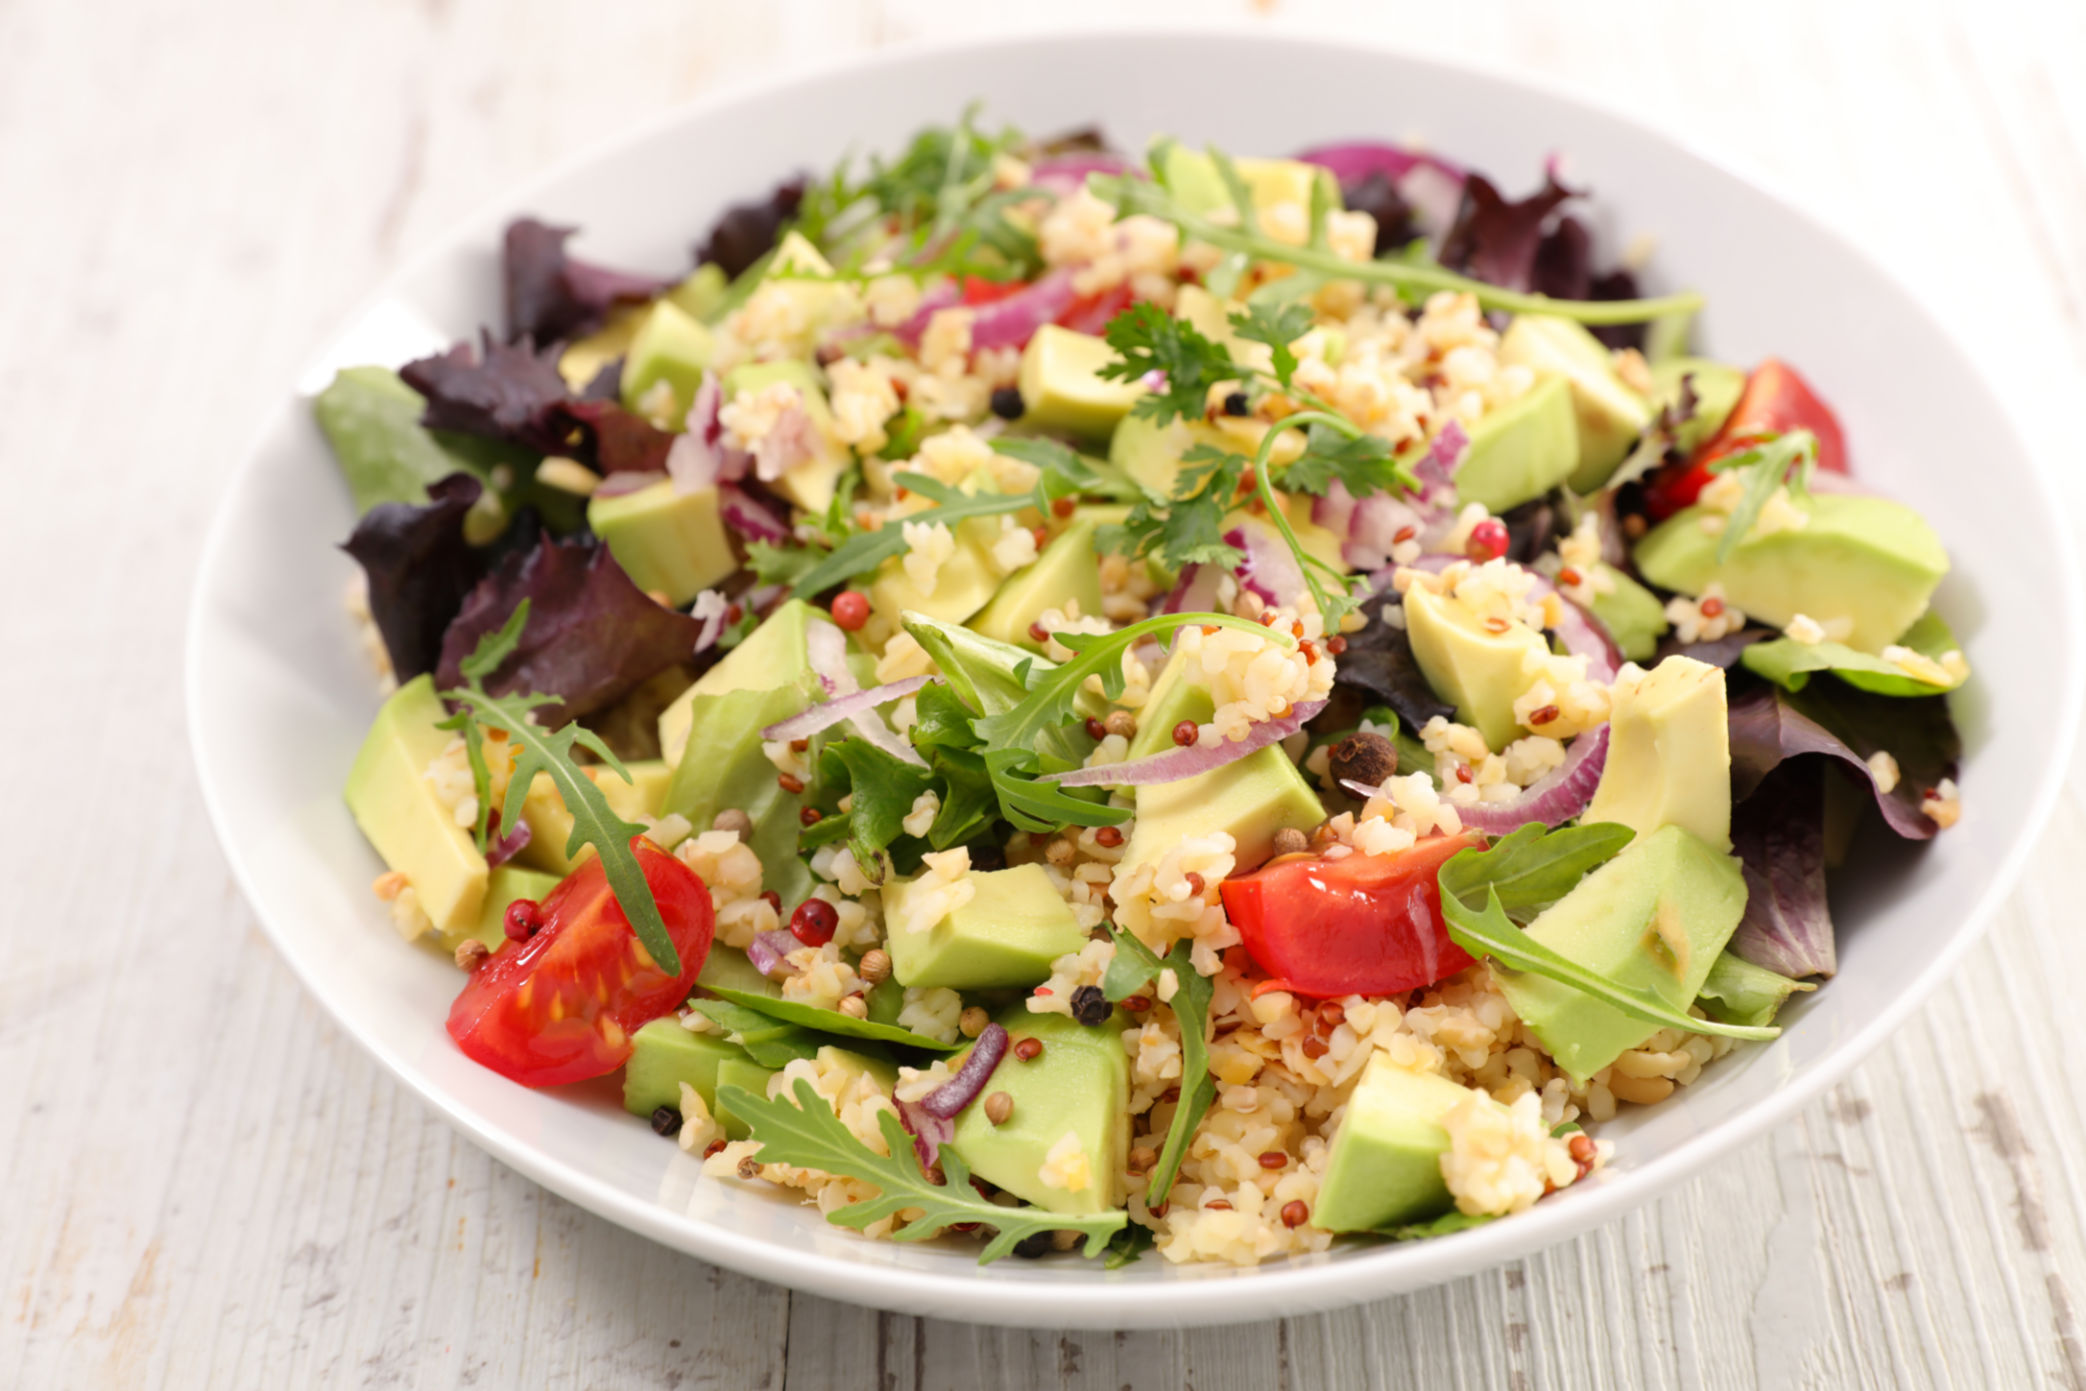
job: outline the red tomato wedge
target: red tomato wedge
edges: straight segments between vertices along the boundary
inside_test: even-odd
[[[1126,281],[1096,294],[1075,299],[1059,316],[1057,321],[1062,327],[1094,336],[1102,336],[1108,322],[1132,304],[1133,292]]]
[[[1647,487],[1647,503],[1654,516],[1662,519],[1694,502],[1711,477],[1709,464],[1764,437],[1808,428],[1818,440],[1817,463],[1820,468],[1837,473],[1849,472],[1843,431],[1833,412],[1794,369],[1772,357],[1761,363],[1749,376],[1737,403],[1718,433],[1700,447],[1689,461],[1655,478]]]
[[[591,857],[562,881],[540,904],[543,926],[526,940],[506,942],[474,972],[450,1011],[448,1030],[466,1056],[528,1087],[556,1085],[610,1073],[630,1056],[632,1031],[676,1009],[687,997],[710,949],[715,915],[707,885],[682,862],[640,837],[632,840],[640,865],[682,962],[679,975],[666,974],[643,947],[611,890],[598,857]]]
[[[1459,851],[1485,844],[1480,835],[1428,839],[1399,854],[1388,856],[1353,855],[1339,860],[1297,858],[1275,862],[1249,875],[1224,881],[1220,890],[1228,917],[1241,933],[1246,950],[1262,969],[1297,993],[1314,998],[1401,993],[1435,983],[1471,965],[1472,958],[1450,940],[1442,920],[1437,874],[1440,865]]]

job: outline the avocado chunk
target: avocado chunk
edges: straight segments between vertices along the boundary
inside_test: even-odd
[[[505,917],[508,907],[517,900],[526,899],[539,902],[560,884],[559,876],[508,863],[491,869],[485,895],[477,920],[468,930],[443,933],[443,948],[452,952],[465,941],[475,939],[494,951],[506,943]]]
[[[724,307],[729,281],[722,268],[714,263],[706,262],[665,293],[664,298],[673,303],[689,316],[706,325],[715,321]]]
[[[1634,661],[1643,661],[1656,653],[1659,638],[1669,630],[1670,625],[1656,596],[1624,572],[1603,562],[1595,566],[1595,575],[1608,577],[1609,587],[1597,593],[1592,605],[1592,613],[1607,631],[1625,658]]]
[[[1096,521],[1077,516],[1063,532],[1049,542],[1033,563],[1006,578],[982,611],[968,625],[983,636],[1040,652],[1042,648],[1028,630],[1046,610],[1065,610],[1068,600],[1077,600],[1081,614],[1093,615],[1101,613],[1102,596],[1095,540]]]
[[[1128,1151],[1128,1058],[1122,1042],[1120,1014],[1100,1026],[1083,1026],[1064,1014],[1034,1014],[1017,1004],[998,1017],[1014,1043],[1031,1036],[1041,1042],[1043,1051],[1025,1062],[1015,1057],[1011,1047],[977,1099],[958,1115],[950,1145],[981,1178],[1047,1211],[1073,1214],[1101,1213],[1121,1205],[1117,1182]],[[1074,1136],[1086,1170],[1083,1183],[1077,1183],[1076,1164],[1069,1184],[1053,1184],[1044,1179],[1046,1159],[1067,1134]],[[1006,1121],[996,1127],[985,1117],[984,1098],[999,1090],[1014,1102]]]
[[[1731,792],[1725,676],[1722,668],[1675,654],[1633,680],[1621,675],[1613,685],[1607,762],[1583,820],[1627,825],[1642,838],[1663,826],[1679,826],[1718,851],[1730,849]]]
[[[1465,602],[1416,584],[1405,596],[1404,607],[1408,636],[1416,661],[1436,694],[1456,707],[1458,720],[1478,730],[1492,750],[1501,751],[1523,732],[1512,708],[1551,654],[1540,632],[1520,623],[1509,624],[1504,632],[1491,632]]]
[[[1030,340],[1022,354],[1017,382],[1024,406],[1023,424],[1035,429],[1068,432],[1093,438],[1106,437],[1130,410],[1144,390],[1136,381],[1105,380],[1099,372],[1118,357],[1102,338],[1045,323]]]
[[[831,505],[839,479],[849,465],[849,452],[835,441],[832,411],[815,367],[803,360],[793,358],[744,364],[727,373],[722,384],[724,401],[734,401],[741,391],[758,392],[778,383],[796,388],[811,423],[811,455],[784,472],[774,484],[775,490],[808,512],[822,513]],[[809,282],[795,282],[811,288],[834,288]]]
[[[1257,210],[1264,211],[1283,202],[1310,209],[1314,184],[1322,184],[1333,209],[1343,206],[1336,179],[1322,167],[1296,160],[1243,157],[1231,161]],[[1235,209],[1235,203],[1213,158],[1208,153],[1176,144],[1168,146],[1163,159],[1168,189],[1184,209],[1196,216]]]
[[[1220,416],[1213,422],[1174,420],[1162,426],[1148,416],[1126,415],[1110,439],[1109,460],[1144,488],[1169,497],[1186,451],[1199,443],[1253,458],[1269,426],[1258,419]],[[1279,468],[1292,462],[1303,453],[1303,439],[1297,431],[1286,431],[1278,439],[1269,456]],[[1310,498],[1303,498],[1308,518]]]
[[[628,344],[621,384],[622,403],[634,412],[643,410],[655,386],[664,381],[674,398],[666,416],[677,428],[686,417],[705,372],[715,357],[715,341],[712,332],[671,298],[663,298],[651,306]]]
[[[610,365],[625,356],[647,313],[644,305],[623,304],[612,307],[602,327],[568,344],[558,357],[558,371],[569,389],[575,393],[583,391]]]
[[[591,845],[583,846],[576,857],[566,853],[575,820],[548,774],[539,772],[532,781],[522,807],[522,818],[530,829],[530,841],[515,855],[518,862],[562,877],[596,853]],[[638,760],[625,763],[632,779],[627,783],[611,769],[599,766],[585,770],[612,809],[627,820],[659,817],[672,774],[664,760]]]
[[[664,479],[632,492],[588,501],[587,522],[629,577],[642,590],[664,594],[671,607],[684,607],[705,589],[731,575],[738,567],[720,512],[717,489],[710,486],[683,493],[671,479]]]
[[[1654,411],[1678,407],[1684,379],[1688,381],[1696,397],[1694,412],[1676,431],[1675,443],[1683,453],[1692,453],[1721,429],[1742,393],[1747,374],[1735,367],[1698,357],[1681,357],[1654,364],[1650,370],[1653,383],[1652,404]]]
[[[1238,870],[1249,870],[1269,856],[1276,833],[1286,827],[1309,831],[1326,819],[1322,804],[1284,750],[1278,744],[1194,777],[1136,788],[1136,819],[1122,863],[1127,866],[1159,858],[1184,839],[1224,832],[1233,836]],[[1142,711],[1130,756],[1139,757],[1171,746],[1171,729],[1182,720],[1206,723],[1216,710],[1208,689],[1186,672],[1184,653],[1176,652],[1168,661]]]
[[[714,1087],[719,1090],[727,1086],[740,1088],[759,1097],[766,1097],[769,1080],[776,1075],[776,1070],[765,1068],[745,1056],[721,1059],[716,1066]],[[745,1139],[750,1135],[750,1126],[717,1100],[713,1097],[705,1099],[711,1106],[713,1116],[729,1139]]]
[[[680,1085],[691,1086],[715,1113],[719,1067],[728,1062],[747,1062],[745,1052],[716,1032],[695,1033],[684,1027],[675,1016],[670,1015],[645,1024],[632,1035],[632,1050],[624,1071],[624,1107],[634,1115],[649,1116],[661,1106],[681,1109]]]
[[[662,712],[659,722],[659,739],[664,760],[677,765],[688,740],[694,707],[700,699],[741,690],[764,690],[785,686],[808,689],[815,681],[808,668],[807,623],[822,615],[799,599],[784,603]]]
[[[1447,1211],[1454,1203],[1439,1165],[1451,1142],[1441,1120],[1473,1091],[1437,1075],[1403,1068],[1381,1051],[1371,1059],[1356,1084],[1330,1148],[1325,1175],[1310,1219],[1313,1225],[1328,1231],[1362,1231],[1425,1220]]]
[[[1592,873],[1528,926],[1528,936],[1574,961],[1621,984],[1651,992],[1682,1013],[1692,1004],[1743,913],[1747,893],[1737,859],[1714,849],[1680,827],[1668,825],[1632,841],[1615,858]],[[1536,975],[1500,972],[1502,988],[1514,1010],[1568,1074],[1581,1083],[1659,1030],[1569,986]]]
[[[1001,533],[1000,517],[981,517],[959,522],[953,530],[954,550],[935,573],[933,593],[925,592],[904,567],[904,555],[893,556],[882,563],[865,589],[874,616],[864,635],[878,641],[897,631],[909,610],[947,623],[964,623],[985,607],[998,587],[1002,573],[990,549]],[[886,525],[900,525],[895,519]]]
[[[1579,465],[1578,425],[1571,385],[1560,376],[1541,380],[1520,398],[1487,413],[1469,432],[1470,446],[1452,478],[1460,503],[1478,502],[1496,514],[1543,495],[1573,476]]]
[[[449,449],[420,424],[425,399],[387,367],[362,366],[342,369],[313,400],[313,414],[332,448],[351,493],[358,515],[385,501],[424,505],[428,500],[427,486],[453,473],[464,472],[485,481],[485,471],[478,464]]]
[[[1721,535],[1703,524],[1721,515],[1700,507],[1687,508],[1653,529],[1638,544],[1634,555],[1639,571],[1655,586],[1699,596],[1712,583],[1720,584],[1724,598],[1752,617],[1783,628],[1800,612],[1819,622],[1832,638],[1871,655],[1897,639],[1926,609],[1931,594],[1949,569],[1948,557],[1933,529],[1910,507],[1878,497],[1813,493],[1791,500],[1810,520],[1803,526],[1750,535],[1736,544],[1725,562],[1716,560]]]
[[[923,931],[891,930],[885,945],[892,961],[892,977],[905,986],[974,989],[1033,986],[1049,978],[1054,959],[1081,950],[1088,937],[1039,864],[1026,864],[999,871],[973,871],[968,878],[975,891],[972,899]],[[894,880],[883,890],[887,923],[902,922],[916,881]]]
[[[1515,318],[1500,341],[1498,356],[1502,365],[1523,365],[1542,378],[1560,378],[1568,384],[1577,428],[1578,465],[1569,479],[1572,489],[1587,494],[1601,487],[1636,443],[1652,419],[1652,408],[1644,396],[1624,383],[1606,346],[1579,323],[1549,315],[1523,314]]]
[[[489,872],[485,858],[425,777],[428,767],[447,748],[453,733],[436,727],[449,716],[425,673],[401,686],[384,704],[357,754],[345,787],[345,798],[359,827],[389,868],[403,874],[413,889],[421,909],[439,932],[467,934],[475,925],[485,897]]]

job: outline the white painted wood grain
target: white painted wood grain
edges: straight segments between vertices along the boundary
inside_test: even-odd
[[[254,928],[204,824],[187,763],[178,690],[182,614],[201,529],[254,421],[304,355],[379,277],[450,222],[519,177],[723,80],[891,42],[1037,22],[1037,11],[949,1],[563,4],[486,0],[41,4],[0,5],[0,465],[10,509],[0,556],[0,707],[11,735],[0,826],[11,886],[0,926],[0,1234],[0,1387],[421,1386],[1013,1388],[2058,1387],[2086,1391],[2086,1074],[2076,1067],[2086,960],[2074,879],[2086,856],[2083,762],[2031,875],[1951,986],[1831,1098],[1670,1198],[1580,1241],[1438,1290],[1320,1317],[1176,1334],[1064,1335],[958,1327],[796,1297],[651,1246],[556,1199],[456,1138],[319,1015]],[[1597,90],[1772,173],[1857,233],[1922,290],[1985,362],[2050,458],[2074,460],[2086,340],[2086,7],[1340,3],[1224,5],[1053,0],[1053,17],[1239,13],[1480,55]]]

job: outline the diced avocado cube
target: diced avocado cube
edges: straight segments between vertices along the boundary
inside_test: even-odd
[[[548,773],[538,773],[531,783],[522,808],[522,818],[530,826],[530,842],[515,856],[520,863],[563,876],[595,853],[593,846],[583,846],[577,858],[565,853],[575,821]],[[636,760],[624,764],[632,778],[627,783],[611,769],[596,767],[585,770],[613,810],[628,820],[659,817],[672,774],[664,760]]]
[[[1310,1219],[1313,1226],[1335,1232],[1362,1231],[1430,1219],[1454,1205],[1439,1163],[1451,1144],[1441,1120],[1473,1091],[1441,1076],[1403,1068],[1381,1051],[1371,1058],[1356,1084],[1330,1148],[1325,1173]]]
[[[1215,423],[1174,421],[1161,426],[1148,416],[1131,415],[1124,418],[1110,439],[1109,461],[1142,486],[1165,497],[1170,495],[1185,452],[1196,444],[1204,444],[1254,458],[1268,428],[1265,421],[1220,416]],[[1271,450],[1271,461],[1280,468],[1299,458],[1305,445],[1297,431],[1284,431]],[[1304,514],[1307,519],[1312,499],[1302,495]]]
[[[1601,623],[1626,659],[1640,662],[1654,655],[1659,640],[1670,628],[1663,606],[1655,595],[1624,572],[1603,562],[1596,565],[1595,573],[1609,581],[1605,591],[1597,593],[1592,605],[1594,616]]]
[[[961,522],[953,529],[954,549],[935,574],[932,593],[925,591],[904,567],[904,556],[894,556],[883,562],[866,588],[873,616],[863,636],[881,642],[900,627],[908,610],[949,623],[964,623],[986,606],[999,586],[1001,571],[990,549],[1001,530],[999,517],[983,517]]]
[[[1478,730],[1492,750],[1501,751],[1523,733],[1512,707],[1551,654],[1540,633],[1524,624],[1509,624],[1503,633],[1490,631],[1466,603],[1416,584],[1405,596],[1404,609],[1407,631],[1414,657],[1436,694],[1456,707],[1458,720]]]
[[[743,949],[730,947],[720,941],[714,943],[698,975],[697,985],[715,991],[732,990],[750,994],[779,996],[778,984],[755,969]]]
[[[887,1060],[867,1056],[861,1053],[834,1045],[823,1045],[817,1050],[816,1061],[822,1070],[838,1070],[854,1078],[866,1077],[887,1094],[896,1085],[898,1078],[897,1068]]]
[[[714,334],[670,298],[657,301],[650,307],[629,343],[620,388],[624,405],[634,411],[643,411],[655,386],[663,381],[672,392],[673,404],[666,416],[678,428],[692,403],[703,376],[715,356]]]
[[[1816,493],[1792,501],[1808,518],[1806,525],[1750,534],[1735,545],[1727,561],[1718,562],[1722,516],[1699,506],[1686,509],[1657,526],[1639,542],[1633,556],[1641,573],[1653,584],[1699,597],[1711,582],[1721,586],[1724,599],[1751,617],[1782,628],[1800,612],[1820,623],[1833,638],[1872,655],[1897,639],[1925,611],[1932,593],[1949,569],[1948,557],[1933,529],[1911,508],[1880,497]]]
[[[1106,437],[1144,392],[1139,382],[1104,379],[1100,369],[1117,360],[1117,355],[1102,338],[1045,323],[1030,340],[1022,354],[1017,382],[1024,406],[1023,424],[1042,430],[1060,430],[1095,438]]]
[[[588,501],[588,524],[636,586],[648,592],[663,593],[671,606],[684,607],[705,589],[730,576],[739,566],[721,516],[717,488],[705,487],[683,493],[671,479],[664,479],[632,492]]]
[[[1599,783],[1582,820],[1627,825],[1641,837],[1667,825],[1680,826],[1714,849],[1730,849],[1731,791],[1725,676],[1721,668],[1676,654],[1635,680],[1618,679],[1612,689],[1609,750]]]
[[[540,902],[561,882],[558,876],[508,863],[491,869],[483,903],[476,922],[466,931],[443,933],[443,947],[452,952],[466,940],[474,939],[496,951],[506,942],[505,917],[508,907],[517,900],[526,899]]]
[[[1651,369],[1653,388],[1651,403],[1655,412],[1679,403],[1684,378],[1696,397],[1695,409],[1675,434],[1676,445],[1685,453],[1691,453],[1719,431],[1735,406],[1744,388],[1746,373],[1735,367],[1699,357],[1680,357],[1657,363]]]
[[[665,293],[665,299],[674,303],[684,312],[699,322],[706,324],[711,323],[723,306],[728,286],[728,279],[721,267],[713,263],[706,262]]]
[[[967,880],[974,888],[974,898],[926,929],[908,932],[903,925],[919,880],[892,880],[883,891],[886,919],[892,926],[885,945],[892,962],[892,977],[905,986],[974,989],[1027,987],[1048,979],[1054,959],[1081,950],[1088,938],[1040,865],[1026,864],[999,871],[972,871]]]
[[[361,366],[342,369],[313,400],[314,417],[327,438],[351,493],[358,515],[385,501],[421,505],[428,501],[427,486],[453,473],[464,472],[483,478],[481,467],[450,450],[420,424],[425,399],[388,367]]]
[[[1679,827],[1668,825],[1636,839],[1527,926],[1529,938],[1622,985],[1649,991],[1682,1013],[1692,1004],[1743,913],[1747,893],[1738,862]],[[1502,989],[1515,1012],[1574,1082],[1583,1082],[1658,1031],[1656,1027],[1569,986],[1531,974],[1501,972]]]
[[[700,698],[744,690],[768,690],[780,687],[805,688],[811,683],[806,642],[809,621],[820,616],[805,602],[793,599],[783,604],[661,713],[658,734],[664,760],[671,765],[679,763],[689,736],[693,706]]]
[[[436,726],[449,717],[425,673],[402,685],[384,704],[357,755],[346,784],[345,797],[357,824],[389,868],[403,874],[413,889],[421,909],[442,934],[466,933],[474,926],[485,896],[489,872],[485,857],[425,776],[430,764],[446,749],[453,734]]]
[[[1635,445],[1652,418],[1652,408],[1646,398],[1623,381],[1606,346],[1581,324],[1549,315],[1523,314],[1515,318],[1500,341],[1498,356],[1502,365],[1525,365],[1541,379],[1560,378],[1567,383],[1576,420],[1578,464],[1569,481],[1574,490],[1588,494],[1601,487]]]
[[[648,1023],[632,1034],[632,1051],[624,1070],[624,1107],[635,1115],[649,1116],[660,1107],[681,1108],[680,1085],[685,1083],[695,1089],[714,1115],[719,1068],[728,1062],[747,1063],[743,1050],[716,1032],[695,1033],[684,1027],[675,1016],[668,1016]]]
[[[1076,600],[1083,615],[1100,614],[1102,604],[1099,559],[1093,542],[1097,525],[1091,518],[1077,518],[1046,545],[1035,562],[1007,577],[984,608],[967,625],[986,637],[1040,651],[1043,645],[1035,641],[1029,629],[1044,612],[1051,609],[1065,610],[1068,602]]]
[[[568,388],[575,392],[583,391],[613,362],[625,356],[648,310],[644,305],[620,305],[611,309],[602,327],[568,344],[559,356],[558,369]]]
[[[1336,179],[1325,168],[1295,160],[1241,157],[1232,162],[1256,209],[1263,212],[1279,204],[1293,204],[1308,212],[1313,199],[1313,184],[1323,184],[1332,209],[1343,206]],[[1164,161],[1168,189],[1187,212],[1198,215],[1236,208],[1214,159],[1206,152],[1174,144],[1167,149]]]
[[[998,1016],[1014,1043],[1033,1037],[1043,1045],[1039,1054],[1023,1062],[1010,1050],[987,1084],[984,1094],[958,1115],[950,1145],[982,1179],[1048,1211],[1072,1214],[1100,1213],[1121,1205],[1118,1183],[1128,1152],[1128,1056],[1122,1044],[1119,1016],[1099,1026],[1083,1026],[1064,1014],[1033,1014],[1018,1004]],[[985,1114],[984,1096],[1004,1091],[1013,1103],[1005,1122],[995,1127]],[[1046,1160],[1069,1134],[1083,1160],[1050,1168]]]
[[[738,1087],[758,1097],[766,1098],[769,1079],[776,1075],[775,1071],[756,1064],[749,1058],[725,1058],[716,1065],[715,1086],[719,1091],[728,1086]],[[748,1138],[751,1128],[720,1101],[712,1101],[713,1118],[719,1123],[727,1137],[734,1140]]]
[[[848,451],[836,442],[830,406],[815,368],[804,360],[791,358],[744,364],[727,373],[721,384],[725,401],[734,401],[743,390],[757,392],[778,383],[796,388],[812,424],[810,456],[787,470],[774,484],[777,491],[807,511],[822,514],[833,501],[838,480],[849,464]],[[813,282],[802,282],[811,288],[830,289],[834,287]]]
[[[1459,502],[1479,502],[1496,515],[1548,492],[1571,477],[1579,465],[1578,425],[1570,385],[1560,377],[1541,380],[1520,398],[1487,413],[1469,433],[1470,446],[1453,477]]]

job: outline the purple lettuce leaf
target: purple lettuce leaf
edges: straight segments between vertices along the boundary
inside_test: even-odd
[[[1341,185],[1343,202],[1348,210],[1369,213],[1376,222],[1374,254],[1379,256],[1397,251],[1411,243],[1419,235],[1412,206],[1399,191],[1389,176],[1381,170],[1373,170],[1354,182]]]
[[[484,636],[498,630],[524,598],[530,600],[530,614],[516,650],[484,683],[494,695],[528,692],[557,696],[564,703],[546,709],[546,719],[559,723],[586,716],[612,705],[656,673],[691,656],[703,624],[690,616],[659,605],[637,588],[602,544],[591,540],[564,542],[545,537],[536,548],[511,554],[470,592],[442,640],[437,678],[445,689],[461,683],[460,663]]]
[[[528,339],[512,345],[493,343],[488,336],[479,348],[462,341],[444,353],[414,361],[401,369],[401,377],[427,400],[422,423],[428,427],[498,441],[538,453],[574,457],[602,472],[661,470],[673,436],[611,400],[573,396],[556,368],[557,351],[538,352]]]
[[[730,206],[712,227],[704,242],[695,250],[699,262],[717,264],[729,277],[737,277],[773,249],[788,222],[795,216],[807,190],[806,178],[799,176],[780,183],[767,197]]]
[[[1638,298],[1641,292],[1636,276],[1627,269],[1617,268],[1593,277],[1585,297],[1593,301],[1626,300]],[[1645,347],[1649,332],[1648,323],[1637,323],[1591,326],[1590,330],[1597,339],[1611,349],[1635,348],[1641,350]]]
[[[641,302],[661,293],[671,282],[597,266],[568,256],[564,244],[578,229],[551,226],[530,217],[510,222],[503,238],[503,272],[508,342],[526,339],[546,343],[569,341],[599,328],[614,304]]]
[[[1497,286],[1524,291],[1532,288],[1545,222],[1560,204],[1577,195],[1546,171],[1544,188],[1520,201],[1507,201],[1490,181],[1477,173],[1467,174],[1457,217],[1442,241],[1439,257],[1444,266]]]
[[[477,478],[458,472],[428,485],[430,501],[423,505],[395,502],[378,503],[360,518],[343,548],[366,573],[370,614],[382,638],[398,681],[402,683],[436,668],[443,651],[443,635],[484,573],[485,558],[464,540],[464,519],[483,489]]]
[[[1566,215],[1559,218],[1554,228],[1539,239],[1532,262],[1530,289],[1555,298],[1582,300],[1588,298],[1593,280],[1593,253],[1591,233],[1579,219]]]
[[[1395,593],[1387,591],[1365,602],[1361,611],[1371,620],[1362,629],[1347,635],[1347,646],[1336,667],[1335,685],[1360,690],[1392,707],[1405,727],[1417,731],[1436,715],[1454,720],[1454,707],[1441,701],[1432,689],[1413,654],[1406,630],[1383,621],[1380,615],[1385,604],[1396,601]]]
[[[1735,853],[1739,856],[1748,895],[1744,915],[1727,948],[1745,961],[1793,978],[1833,974],[1836,969],[1834,932],[1826,895],[1823,768],[1815,758],[1786,763],[1767,776],[1749,796],[1734,807],[1731,834]]]
[[[1910,698],[1878,695],[1835,681],[1815,681],[1796,693],[1762,685],[1733,702],[1728,716],[1734,799],[1744,801],[1787,759],[1819,754],[1839,760],[1874,788],[1878,806],[1892,830],[1905,839],[1928,840],[1940,829],[1919,807],[1927,791],[1957,774],[1961,743],[1943,696]],[[1886,749],[1897,762],[1901,775],[1890,792],[1880,790],[1866,760]]]
[[[1757,625],[1749,625],[1721,638],[1690,643],[1682,642],[1670,632],[1660,639],[1654,661],[1664,661],[1667,657],[1678,655],[1718,667],[1728,672],[1737,669],[1745,650],[1753,644],[1780,636],[1776,630]]]

